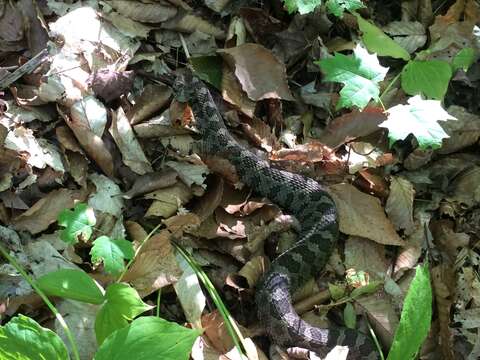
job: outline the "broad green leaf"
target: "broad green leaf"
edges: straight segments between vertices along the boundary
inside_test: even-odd
[[[95,215],[93,209],[89,207],[84,203],[77,203],[75,206],[73,211],[68,209],[63,210],[58,217],[58,224],[66,229],[60,231],[60,236],[63,241],[70,244],[74,244],[80,240],[87,241],[92,234],[92,227],[95,225],[96,221]]]
[[[475,52],[473,48],[464,48],[457,53],[452,62],[453,71],[455,71],[461,68],[465,71],[467,71],[472,64],[474,63],[475,59]]]
[[[199,330],[189,329],[157,317],[140,317],[127,326],[112,333],[104,342],[100,347],[93,360],[149,360],[153,359],[172,360],[188,360],[192,349],[193,344],[201,332]]]
[[[359,27],[362,33],[362,40],[368,50],[376,53],[380,56],[388,56],[401,59],[408,61],[410,57],[409,53],[402,47],[392,39],[384,33],[381,29],[364,19],[359,15],[355,13]]]
[[[95,330],[97,341],[100,344],[113,332],[127,325],[129,320],[131,320],[140,314],[152,308],[152,306],[146,304],[142,300],[135,289],[124,283],[115,283],[107,287],[105,296],[106,300],[99,311],[95,321]]]
[[[36,280],[37,285],[48,295],[61,297],[84,302],[94,304],[100,304],[104,302],[103,290],[93,279],[84,272],[80,270],[70,269],[62,269],[48,273]]]
[[[420,61],[416,60],[408,63],[403,69],[401,75],[401,84],[404,91],[410,95],[417,95],[421,94],[428,98],[439,100],[442,100],[447,91],[452,72],[451,66],[446,62],[437,60]]]
[[[355,329],[356,325],[356,314],[355,310],[353,306],[349,301],[345,306],[344,311],[344,322],[346,327],[351,329]]]
[[[100,236],[93,242],[93,246],[91,249],[90,254],[94,263],[98,263],[103,261],[105,270],[107,273],[116,275],[122,272],[125,267],[124,260],[132,259],[134,255],[134,251],[132,243],[124,239],[112,239],[107,236]]]
[[[438,123],[437,121],[458,120],[446,112],[441,106],[440,101],[434,100],[423,100],[419,95],[408,99],[408,105],[397,105],[387,110],[388,114],[387,120],[378,126],[388,128],[389,132],[390,146],[397,140],[405,139],[409,134],[413,134],[417,138],[420,148],[425,149],[429,147],[435,149],[440,147],[442,143],[442,139],[449,137],[448,135]]]
[[[404,302],[400,322],[395,333],[393,343],[388,356],[387,360],[394,360],[413,359],[428,334],[430,328],[432,313],[432,292],[428,265],[417,266],[415,276],[411,283]]]
[[[326,7],[329,13],[341,18],[344,12],[348,11],[352,12],[358,9],[366,7],[361,0],[326,0]]]
[[[335,284],[329,283],[328,283],[330,295],[333,300],[336,301],[340,299],[345,296],[346,292],[345,286],[344,285],[340,286]]]
[[[66,360],[70,359],[68,353],[67,348],[58,335],[49,329],[41,327],[37,322],[23,315],[18,315],[10,320],[6,325],[0,327],[0,359],[5,360]]]
[[[297,11],[301,14],[306,14],[314,11],[315,8],[321,4],[321,0],[284,0],[284,3],[287,10],[290,13]]]
[[[316,62],[325,74],[325,81],[331,81],[340,82],[345,85],[340,92],[341,96],[336,108],[351,107],[356,106],[362,110],[372,98],[378,101],[379,93],[379,89],[378,82],[383,80],[389,68],[382,67],[379,63],[376,55],[371,55],[361,46],[357,45],[352,56],[348,56],[338,53],[333,57],[321,60]]]

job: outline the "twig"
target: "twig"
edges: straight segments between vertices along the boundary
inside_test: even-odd
[[[11,73],[7,74],[7,75],[0,79],[0,90],[6,88],[15,81],[22,77],[24,75],[32,72],[42,63],[47,59],[48,51],[47,49],[44,49],[27,62]]]

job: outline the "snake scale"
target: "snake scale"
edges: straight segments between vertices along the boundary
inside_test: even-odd
[[[234,166],[242,181],[258,193],[268,198],[296,217],[302,226],[296,243],[274,260],[258,286],[256,294],[256,301],[259,320],[272,340],[283,348],[294,347],[305,348],[324,356],[336,345],[349,346],[348,359],[378,359],[373,344],[369,338],[361,333],[347,328],[319,328],[311,326],[300,318],[293,308],[290,294],[319,272],[323,268],[329,257],[338,235],[338,221],[337,212],[334,202],[323,186],[314,180],[300,175],[270,167],[268,163],[240,145],[228,131],[207,87],[188,71],[178,75],[173,86],[175,96],[179,101],[189,103],[195,118],[197,127],[202,136],[201,145],[201,153],[219,155],[228,159]]]

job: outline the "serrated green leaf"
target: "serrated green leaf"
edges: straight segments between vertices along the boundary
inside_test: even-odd
[[[314,11],[314,10],[317,6],[321,5],[321,0],[284,0],[285,7],[289,13],[293,13],[293,12],[297,11],[301,14],[306,14]]]
[[[5,360],[40,360],[45,359],[50,360],[66,360],[70,359],[66,346],[62,341],[59,336],[49,329],[42,327],[32,319],[22,315],[18,315],[10,320],[6,325],[0,327],[0,359]]]
[[[371,55],[361,46],[357,45],[352,56],[348,56],[338,53],[333,57],[321,60],[316,62],[325,74],[325,81],[331,81],[340,82],[345,85],[340,92],[341,96],[336,108],[356,106],[362,110],[369,102],[372,98],[378,101],[379,93],[379,89],[378,82],[383,80],[389,68],[382,67],[379,63],[376,55]]]
[[[115,331],[128,325],[128,321],[131,320],[140,314],[152,308],[153,307],[143,302],[136,290],[127,284],[121,283],[114,283],[107,287],[105,296],[106,300],[99,311],[95,321],[95,331],[98,344],[103,344],[104,339]]]
[[[361,0],[326,0],[326,7],[328,12],[338,17],[343,17],[343,13],[346,11],[352,12],[358,9],[366,7]]]
[[[356,325],[356,314],[355,310],[353,306],[349,301],[345,306],[344,311],[344,322],[346,327],[351,329],[355,329]]]
[[[195,329],[189,329],[157,317],[142,317],[135,320],[129,325],[111,334],[100,347],[95,356],[94,360],[109,360],[113,359],[120,360],[149,360],[153,359],[172,360],[188,360],[192,349],[193,344],[201,332]]]
[[[132,243],[124,239],[112,239],[107,236],[101,236],[94,241],[90,253],[93,262],[96,263],[103,262],[105,270],[107,273],[115,275],[121,273],[125,267],[124,260],[132,259],[134,255],[134,251]]]
[[[447,113],[441,106],[440,101],[434,100],[423,100],[419,95],[408,99],[408,105],[397,105],[387,110],[388,114],[387,120],[378,126],[388,128],[389,132],[390,146],[397,140],[405,139],[409,134],[413,134],[417,138],[420,148],[425,149],[429,147],[435,149],[440,147],[442,143],[442,139],[449,137],[448,135],[438,123],[437,121],[456,120],[456,118]]]
[[[415,276],[411,283],[404,302],[400,322],[396,330],[392,346],[389,353],[387,360],[395,360],[412,359],[419,350],[423,342],[427,336],[430,328],[432,313],[432,292],[428,265],[417,266]]]
[[[446,62],[438,60],[434,60],[422,61],[416,60],[414,61],[410,61],[403,69],[401,75],[401,85],[403,90],[410,95],[417,95],[421,94],[428,98],[439,100],[442,100],[447,91],[452,72],[451,66]]]
[[[382,31],[381,29],[364,19],[359,15],[355,13],[359,27],[362,33],[362,40],[367,49],[371,52],[375,52],[380,56],[388,56],[401,59],[408,61],[410,58],[410,54],[402,47]]]
[[[104,300],[102,289],[93,279],[84,272],[80,270],[68,269],[62,269],[48,273],[36,280],[37,285],[48,295],[61,297],[93,304],[101,304]]]
[[[74,244],[80,240],[87,241],[92,234],[92,227],[95,225],[96,221],[95,215],[93,209],[89,207],[84,203],[77,203],[75,206],[73,211],[68,209],[63,210],[59,215],[57,220],[59,225],[66,228],[60,232],[60,236],[63,241],[70,244]]]
[[[475,52],[473,48],[464,48],[459,51],[455,56],[452,62],[452,67],[454,72],[455,71],[459,69],[463,69],[466,72],[473,63],[474,63],[475,59]]]

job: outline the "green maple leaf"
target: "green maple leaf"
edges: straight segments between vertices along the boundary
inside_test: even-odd
[[[290,13],[297,11],[301,14],[305,14],[308,13],[313,12],[316,7],[320,5],[321,5],[321,0],[284,0],[284,3],[287,10]]]
[[[440,101],[434,100],[423,100],[419,95],[408,99],[408,105],[397,105],[387,110],[388,114],[387,120],[380,124],[379,127],[384,127],[389,129],[389,133],[390,145],[396,141],[401,139],[405,139],[409,134],[413,134],[417,138],[420,148],[425,149],[429,147],[435,149],[441,146],[443,138],[448,138],[448,135],[439,124],[437,121],[458,120],[446,112],[441,106]]]
[[[452,72],[451,66],[447,62],[439,60],[431,60],[425,61],[415,60],[410,62],[402,69],[401,78],[401,82],[402,88],[407,94],[412,95],[422,94],[426,97],[439,100],[442,100],[447,91]]]
[[[93,209],[89,207],[84,203],[77,203],[75,206],[73,211],[68,209],[62,211],[58,216],[57,220],[59,225],[66,228],[60,232],[60,237],[65,243],[74,244],[80,240],[80,239],[84,241],[88,240],[92,234],[92,227],[95,225],[96,221],[95,215]]]
[[[366,7],[361,0],[326,0],[326,7],[329,13],[341,18],[343,15],[344,11],[348,11],[352,12],[358,9]]]
[[[90,254],[94,263],[98,263],[103,261],[105,270],[108,273],[116,275],[120,273],[125,268],[124,259],[128,260],[133,258],[134,254],[132,243],[124,239],[112,239],[107,236],[100,236],[93,242],[93,246],[91,249]]]
[[[341,97],[337,105],[337,109],[356,106],[361,109],[365,108],[372,98],[378,101],[379,95],[379,88],[378,83],[383,80],[389,68],[382,67],[379,63],[376,55],[370,55],[361,45],[357,45],[352,56],[347,56],[336,52],[333,57],[315,62],[317,63],[325,74],[325,81],[341,82],[345,85],[340,92]]]

